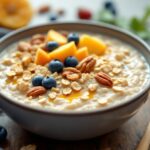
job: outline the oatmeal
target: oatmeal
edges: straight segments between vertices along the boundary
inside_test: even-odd
[[[142,90],[148,80],[150,72],[149,71],[149,67],[142,55],[134,48],[118,40],[103,36],[72,33],[63,34],[63,32],[58,32],[54,30],[50,30],[46,35],[37,34],[29,39],[21,41],[8,49],[9,53],[2,52],[0,64],[0,90],[15,101],[34,107],[38,107],[51,110],[61,110],[65,111],[70,110],[78,111],[98,109],[123,102],[136,95],[141,90]]]

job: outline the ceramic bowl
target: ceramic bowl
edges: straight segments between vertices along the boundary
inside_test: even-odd
[[[91,138],[102,135],[111,131],[117,128],[130,118],[136,114],[139,109],[146,100],[148,96],[148,91],[150,87],[150,79],[140,93],[136,93],[138,94],[133,98],[123,102],[114,106],[110,106],[102,109],[89,111],[79,112],[60,112],[44,110],[37,108],[33,108],[29,106],[24,105],[10,99],[7,96],[0,93],[0,106],[7,114],[9,116],[22,127],[32,132],[46,137],[63,140],[78,140]],[[104,24],[90,23],[84,22],[80,23],[76,22],[77,23],[59,23],[49,24],[33,27],[31,27],[15,31],[15,32],[11,33],[0,40],[0,53],[4,50],[7,51],[7,47],[16,42],[22,39],[30,37],[37,33],[46,33],[50,29],[62,30],[71,31],[85,32],[91,33],[102,34],[119,39],[123,41],[136,48],[146,59],[148,64],[150,64],[150,50],[146,43],[130,33],[109,25]]]

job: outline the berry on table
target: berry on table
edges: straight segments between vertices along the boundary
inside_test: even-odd
[[[114,15],[118,14],[117,13],[116,8],[114,3],[110,1],[106,1],[104,4],[104,8],[109,11]]]
[[[66,58],[64,62],[65,67],[76,67],[78,63],[78,62],[77,58],[73,56],[70,56]]]
[[[49,18],[50,21],[56,21],[58,18],[59,17],[55,14],[51,14]]]
[[[48,65],[49,72],[50,70],[53,74],[55,72],[59,73],[63,71],[63,68],[64,66],[62,62],[56,59],[54,60],[52,60]]]
[[[56,87],[57,85],[56,80],[52,77],[45,77],[42,81],[42,86],[46,88],[47,89],[51,89],[52,87]]]
[[[0,142],[4,141],[6,139],[7,135],[7,131],[4,127],[0,126]]]
[[[81,7],[78,11],[78,18],[83,19],[84,19],[88,20],[92,18],[92,14],[90,10],[82,8]]]
[[[42,76],[36,76],[32,78],[32,85],[35,86],[41,86],[42,85],[42,81],[44,77]]]
[[[68,42],[74,41],[77,46],[79,42],[79,35],[76,33],[70,33],[68,36]]]
[[[59,44],[58,43],[54,41],[49,41],[51,42],[47,42],[46,46],[46,50],[48,50],[50,52],[59,47]]]

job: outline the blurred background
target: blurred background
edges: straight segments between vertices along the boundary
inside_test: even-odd
[[[10,0],[0,0],[0,35],[1,37],[8,32],[20,28],[24,26],[30,26],[47,23],[61,21],[74,21],[78,20],[78,21],[82,20],[103,22],[115,25],[130,31],[136,34],[146,41],[150,40],[150,0]]]

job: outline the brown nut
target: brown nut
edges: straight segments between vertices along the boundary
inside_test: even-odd
[[[75,68],[71,67],[67,67],[69,68],[65,68],[63,73],[62,76],[69,80],[74,81],[78,80],[81,76],[81,72]]]
[[[100,72],[95,75],[95,79],[96,79],[98,83],[106,86],[111,87],[113,86],[113,83],[110,77],[106,74],[102,72]]]
[[[41,34],[36,34],[38,35],[34,35],[31,40],[31,42],[30,40],[31,45],[37,45],[42,44],[45,40],[45,36]]]
[[[28,98],[29,96],[36,97],[40,95],[45,94],[47,90],[43,87],[41,86],[35,86],[37,87],[32,87],[27,93]]]
[[[19,42],[17,49],[20,51],[30,51],[32,48],[30,44],[26,42]]]
[[[95,67],[96,61],[92,56],[88,56],[90,57],[87,57],[80,62],[77,66],[76,68],[79,70],[83,73],[91,73],[89,72],[93,71],[94,67]]]

